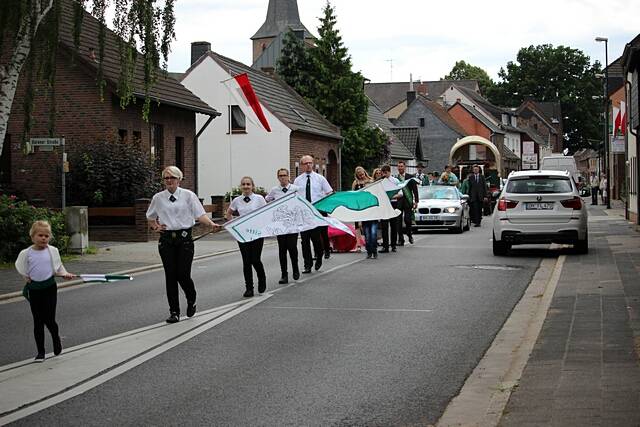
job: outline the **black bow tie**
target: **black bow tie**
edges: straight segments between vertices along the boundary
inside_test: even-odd
[[[284,188],[282,188],[282,192],[286,193],[288,190],[286,187]]]
[[[176,201],[177,199],[173,196],[175,195],[171,195],[169,198],[169,199],[172,203]]]
[[[251,200],[252,199],[248,196],[246,196],[243,198],[244,202],[249,203]]]

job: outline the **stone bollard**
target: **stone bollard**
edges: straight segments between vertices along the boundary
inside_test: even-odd
[[[66,229],[70,236],[69,249],[70,252],[76,254],[84,254],[87,250],[89,241],[88,228],[88,210],[87,206],[71,206],[64,209]]]

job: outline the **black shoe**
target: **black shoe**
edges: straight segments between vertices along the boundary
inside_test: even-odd
[[[389,253],[389,248],[383,248],[383,249],[378,252],[380,253]]]
[[[40,363],[45,361],[45,354],[43,353],[38,353],[34,360],[34,362]]]
[[[398,242],[397,246],[402,246],[400,247],[404,246],[404,241],[400,242]]]
[[[300,277],[300,272],[297,270],[296,269],[293,273],[293,280],[298,280]]]
[[[193,317],[196,312],[196,305],[195,303],[191,304],[189,303],[187,306],[187,311],[186,313],[188,318]]]
[[[378,256],[377,252],[374,252],[373,255],[373,259],[377,259],[378,257]]]
[[[53,339],[53,345],[54,355],[58,355],[61,354],[62,350],[62,346],[61,341],[59,336]]]
[[[252,297],[254,296],[254,292],[253,289],[246,289],[246,290],[243,295],[243,297],[247,298]]]
[[[324,255],[325,260],[326,259],[329,259],[330,257],[330,252],[326,252]]]
[[[318,257],[315,262],[315,266],[314,267],[316,271],[320,269],[322,265],[322,257]]]
[[[166,323],[168,323],[170,324],[179,322],[179,314],[175,313],[171,313],[169,317],[166,319]]]
[[[393,252],[397,252],[396,247],[394,247],[390,250]]]
[[[258,287],[258,292],[261,294],[265,292],[266,290],[266,280],[263,282],[259,282]]]
[[[408,240],[410,244],[414,244],[414,240],[412,236],[410,236],[409,235]]]
[[[310,274],[312,272],[311,268],[306,268],[301,272],[304,274]]]
[[[367,253],[367,254],[366,258],[369,259],[373,258],[372,257],[372,254],[371,253]]]
[[[282,275],[282,276],[278,283],[281,284],[287,284],[288,282],[288,275]]]

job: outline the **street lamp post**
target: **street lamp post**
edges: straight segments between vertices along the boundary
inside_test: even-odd
[[[605,154],[604,158],[606,183],[606,205],[607,209],[611,209],[610,196],[611,198],[610,187],[609,152],[609,109],[608,88],[609,90],[608,81],[608,38],[602,37],[596,37],[595,42],[604,42],[605,46],[605,81],[604,100],[605,122],[605,133],[604,148]]]

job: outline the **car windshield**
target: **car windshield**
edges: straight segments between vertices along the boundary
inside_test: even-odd
[[[549,193],[566,193],[573,192],[569,178],[561,177],[543,177],[528,177],[509,180],[507,184],[507,193],[526,194]]]
[[[441,186],[436,185],[430,186],[419,187],[419,199],[432,199],[455,200],[459,200],[459,194],[458,190],[454,187],[450,186]]]

